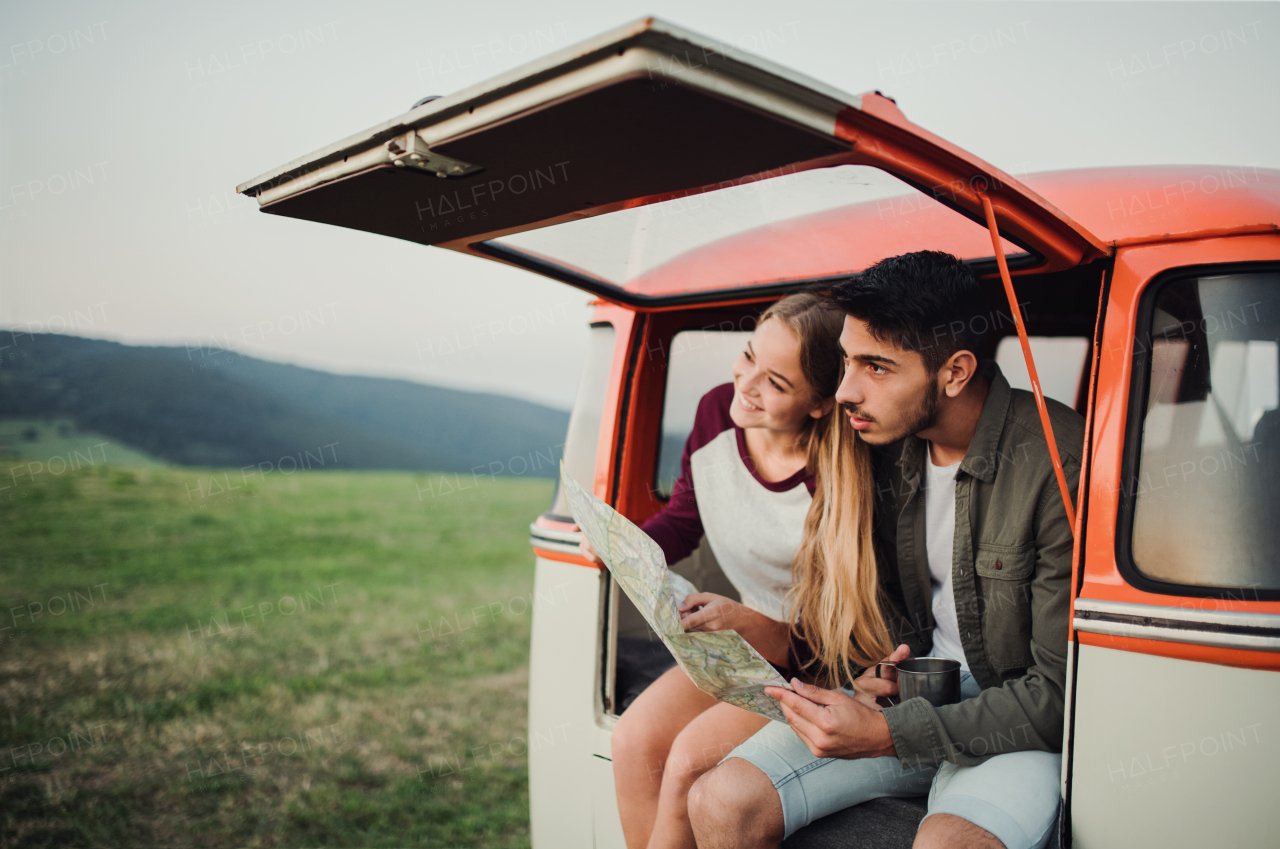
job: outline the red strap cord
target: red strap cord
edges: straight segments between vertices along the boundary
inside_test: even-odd
[[[1076,521],[1075,512],[1041,387],[1021,313],[1008,269],[992,205],[986,194],[979,194],[987,221],[1000,274],[1021,344],[1033,391],[1069,523],[1074,536]]]

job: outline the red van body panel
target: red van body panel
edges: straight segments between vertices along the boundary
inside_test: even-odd
[[[1078,598],[1214,610],[1280,614],[1280,601],[1193,598],[1147,592],[1128,584],[1117,566],[1117,519],[1120,505],[1122,473],[1138,301],[1145,285],[1159,273],[1179,267],[1229,263],[1280,261],[1280,233],[1272,235],[1246,235],[1122,248],[1118,251],[1107,301],[1099,358],[1097,395],[1092,414],[1092,451],[1087,510],[1088,514],[1084,567]],[[1251,668],[1280,670],[1280,653],[1218,648],[1073,631],[1071,636],[1083,644]]]

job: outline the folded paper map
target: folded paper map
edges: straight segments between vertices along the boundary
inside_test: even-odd
[[[617,582],[695,685],[705,693],[773,720],[787,721],[777,701],[765,694],[765,686],[791,687],[775,668],[734,630],[686,633],[682,628],[678,607],[687,595],[698,592],[688,580],[666,568],[665,555],[656,542],[630,521],[590,493],[564,472],[562,463],[560,480],[573,517]]]

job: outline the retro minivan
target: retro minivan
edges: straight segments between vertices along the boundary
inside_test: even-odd
[[[759,310],[786,293],[846,280],[885,256],[926,248],[953,252],[986,280],[1007,321],[994,321],[990,350],[1013,384],[1027,388],[1038,364],[1040,392],[1075,407],[1087,420],[1077,508],[1059,842],[1079,847],[1277,846],[1280,831],[1280,640],[1280,172],[1250,167],[1158,166],[1064,171],[1013,177],[908,121],[892,99],[877,92],[854,96],[706,37],[648,17],[452,95],[423,100],[410,111],[240,185],[267,212],[438,246],[559,280],[595,296],[587,351],[564,449],[565,470],[637,523],[664,507],[698,397],[725,378]],[[622,847],[610,762],[610,730],[636,694],[671,662],[608,576],[579,556],[576,528],[559,493],[530,529],[538,592],[570,602],[534,612],[530,666],[529,735],[555,744],[529,747],[532,840],[536,847]],[[899,845],[923,803],[882,800],[821,820],[789,839],[788,845]],[[674,568],[703,589],[733,595],[705,545]]]

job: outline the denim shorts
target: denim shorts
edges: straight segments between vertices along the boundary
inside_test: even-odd
[[[1008,849],[1038,849],[1048,843],[1058,810],[1061,754],[1027,751],[997,755],[978,765],[964,768],[947,762],[939,766],[921,765],[904,770],[897,758],[887,757],[850,760],[815,757],[786,723],[771,722],[727,755],[747,760],[767,775],[778,793],[783,807],[785,837],[824,816],[874,798],[928,795],[928,814],[947,813],[966,819],[998,837]],[[962,698],[973,698],[981,691],[969,672],[961,670]]]

